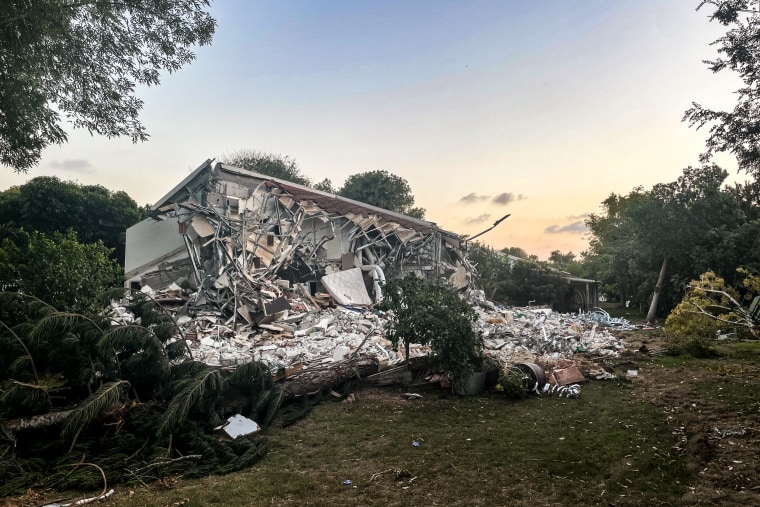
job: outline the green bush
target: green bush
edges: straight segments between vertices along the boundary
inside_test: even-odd
[[[390,312],[385,335],[397,348],[400,342],[404,342],[408,351],[408,343],[418,343],[430,346],[437,361],[448,374],[455,388],[463,386],[469,376],[474,370],[474,362],[480,359],[482,354],[483,342],[482,336],[473,329],[473,323],[477,318],[475,311],[454,289],[442,282],[428,282],[410,274],[406,278],[389,281],[384,290],[385,298],[378,309]]]

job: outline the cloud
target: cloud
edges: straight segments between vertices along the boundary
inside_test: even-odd
[[[546,228],[544,232],[551,234],[565,233],[576,234],[581,234],[588,231],[587,227],[583,221],[577,221],[570,224],[564,226],[554,225]]]
[[[527,198],[524,194],[518,194],[516,197],[514,193],[505,192],[498,195],[494,196],[491,202],[498,205],[506,205],[517,200],[523,200]]]
[[[569,219],[576,220],[585,220],[589,218],[590,218],[590,213],[584,213],[586,214],[576,215],[572,215],[568,217]]]
[[[481,201],[490,200],[492,204],[500,205],[504,206],[512,202],[527,199],[527,197],[523,194],[518,194],[516,197],[514,193],[505,192],[492,197],[489,195],[479,195],[473,192],[459,199],[459,201],[468,204],[472,204]]]
[[[488,199],[491,196],[483,195],[477,195],[477,194],[473,192],[459,199],[463,202],[469,204]]]
[[[492,203],[502,205],[506,205],[515,200],[514,194],[504,192],[492,198]]]
[[[93,172],[87,170],[91,168],[91,165],[88,160],[84,159],[67,159],[62,161],[54,160],[49,165],[54,168],[70,172],[78,173]]]
[[[475,224],[482,223],[487,221],[491,218],[491,214],[481,214],[480,216],[468,218],[464,219],[464,223],[469,224]]]

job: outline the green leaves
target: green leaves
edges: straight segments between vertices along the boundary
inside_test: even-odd
[[[62,430],[62,438],[68,438],[78,433],[91,423],[96,420],[106,411],[121,401],[125,396],[125,391],[129,386],[129,382],[122,380],[103,384],[94,394],[86,399],[67,417]]]
[[[66,141],[66,134],[60,126],[59,110],[76,126],[109,137],[128,136],[135,142],[149,138],[138,117],[143,104],[134,94],[137,84],[156,85],[162,70],[175,71],[194,59],[193,46],[210,44],[216,22],[207,11],[209,0],[140,0],[125,2],[92,1],[88,2],[62,2],[58,0],[42,0],[33,2],[5,2],[0,8],[0,113],[0,163],[24,172],[38,163],[42,149],[51,144],[60,144]]]
[[[692,107],[685,112],[683,120],[698,129],[709,125],[709,135],[705,145],[707,149],[700,157],[703,163],[707,163],[716,152],[728,152],[735,156],[740,169],[752,174],[757,180],[760,176],[760,102],[756,91],[760,76],[760,61],[757,56],[760,52],[760,16],[755,9],[756,3],[749,0],[703,0],[697,8],[708,5],[714,8],[710,18],[729,28],[726,34],[713,42],[720,56],[713,60],[706,61],[711,71],[718,72],[729,69],[737,73],[744,85],[736,91],[737,102],[732,111],[711,110],[693,101]]]
[[[157,430],[157,435],[165,435],[175,430],[184,423],[192,409],[200,407],[207,390],[218,393],[222,387],[223,378],[220,369],[207,368],[197,373],[193,377],[181,380],[175,387],[178,391],[171,399],[162,417],[161,422]]]
[[[62,454],[79,446],[102,465],[109,477],[119,477],[128,461],[136,462],[191,454],[203,454],[204,462],[209,468],[205,473],[237,470],[259,459],[266,450],[266,442],[259,436],[251,436],[228,443],[221,442],[209,431],[234,413],[248,414],[263,426],[270,424],[278,412],[283,399],[282,388],[273,384],[268,368],[263,363],[249,363],[234,369],[213,367],[187,359],[184,339],[176,339],[176,328],[168,317],[140,299],[133,306],[150,326],[114,326],[102,316],[60,313],[28,296],[0,293],[0,418],[26,418],[37,415],[34,424],[51,426],[62,422],[55,414],[63,414],[62,438],[68,439],[64,447],[59,440],[41,441],[29,432],[19,435],[18,442],[2,442],[0,453],[16,461],[14,446],[18,443],[18,456],[35,456],[34,469],[51,473],[68,459]],[[39,477],[29,473],[30,460],[22,457],[9,477],[24,485],[30,485]]]
[[[238,151],[224,156],[223,163],[242,168],[264,175],[306,186],[310,186],[311,182],[309,178],[303,175],[297,165],[296,161],[290,157],[247,149]]]
[[[13,289],[36,296],[52,306],[65,311],[91,311],[100,308],[99,295],[109,287],[120,284],[121,280],[121,270],[117,263],[109,258],[110,252],[102,243],[84,244],[79,242],[76,233],[70,231],[64,234],[55,233],[50,236],[36,232],[30,233],[19,229],[13,239],[7,238],[0,241],[0,286]]]
[[[450,287],[441,282],[431,283],[409,274],[405,279],[388,281],[383,291],[385,298],[379,307],[382,310],[391,312],[386,329],[386,336],[396,348],[400,342],[430,345],[442,367],[450,376],[453,384],[457,386],[462,385],[473,369],[472,362],[480,357],[483,346],[482,336],[474,331],[472,324],[478,318],[471,306]]]
[[[338,195],[387,210],[408,215],[423,220],[425,209],[413,207],[415,200],[408,182],[403,178],[383,170],[378,170],[350,175],[338,191]]]

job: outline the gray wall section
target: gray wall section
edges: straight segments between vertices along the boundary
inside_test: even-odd
[[[184,240],[179,231],[178,223],[175,217],[160,221],[146,219],[127,229],[126,234],[125,273],[127,279],[145,271],[147,267],[155,265],[160,262],[187,255]]]

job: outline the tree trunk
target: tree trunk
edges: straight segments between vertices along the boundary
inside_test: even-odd
[[[42,428],[56,425],[62,423],[74,410],[65,410],[67,411],[52,412],[27,418],[14,419],[6,421],[4,425],[7,429],[13,432]]]
[[[662,287],[665,277],[669,257],[664,256],[661,268],[656,285],[654,289],[652,300],[649,310],[646,317],[646,322],[652,324],[656,317],[656,312]]]

